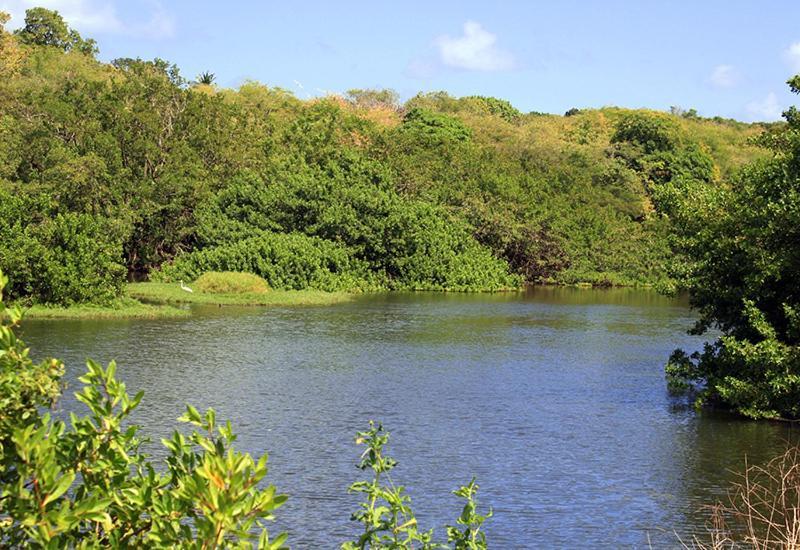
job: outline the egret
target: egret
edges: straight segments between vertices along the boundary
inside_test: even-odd
[[[182,280],[179,281],[180,285],[180,288],[185,291],[188,292],[192,293],[193,291],[192,289],[185,285],[184,284]]]

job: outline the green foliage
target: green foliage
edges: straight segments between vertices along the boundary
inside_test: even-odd
[[[490,114],[498,116],[507,122],[516,123],[521,119],[522,113],[506,100],[491,97],[481,96],[469,96],[463,99],[469,100],[473,100],[478,103]]]
[[[475,496],[479,488],[474,477],[468,485],[461,487],[452,493],[466,501],[461,514],[457,520],[457,526],[447,526],[448,542],[453,543],[454,550],[479,550],[487,548],[485,533],[481,530],[482,524],[494,515],[491,510],[484,515],[478,514]]]
[[[215,88],[210,70],[190,84],[165,60],[118,59],[106,64],[80,52],[94,46],[70,30],[57,13],[39,8],[29,11],[26,28],[13,35],[0,30],[0,194],[0,264],[10,270],[13,297],[67,303],[90,300],[109,303],[125,275],[142,279],[175,261],[196,276],[202,267],[180,259],[211,254],[216,265],[254,265],[255,258],[240,261],[242,250],[228,250],[234,241],[248,240],[253,250],[275,249],[255,244],[266,232],[286,235],[297,253],[300,235],[330,242],[309,261],[289,261],[269,271],[284,288],[312,283],[328,288],[496,290],[530,282],[622,284],[667,284],[669,222],[659,220],[700,182],[715,185],[757,154],[747,140],[759,127],[732,122],[608,108],[570,112],[570,117],[520,113],[505,100],[482,96],[454,97],[444,92],[420,93],[401,106],[392,90],[352,90],[347,97],[301,101],[287,91],[248,81],[237,90]],[[67,263],[83,264],[68,268],[50,265],[62,261],[60,254],[46,250],[67,225],[76,231]]]
[[[651,113],[634,112],[625,116],[618,121],[614,133],[611,137],[611,143],[626,142],[632,143],[641,147],[646,155],[658,152],[672,151],[678,147],[678,128],[676,123],[670,118],[665,115]]]
[[[29,351],[13,332],[23,318],[20,307],[6,307],[3,302],[3,289],[8,285],[8,278],[0,271],[0,351],[0,429],[0,480],[4,483],[9,478],[13,464],[10,457],[11,435],[15,427],[28,424],[36,418],[39,408],[50,405],[61,393],[60,379],[63,373],[63,365],[58,361],[52,359],[36,364],[29,358]]]
[[[701,385],[700,401],[723,405],[749,417],[800,418],[800,323],[798,319],[800,296],[796,282],[800,279],[800,177],[800,123],[790,110],[787,114],[788,124],[779,131],[765,134],[761,141],[773,149],[774,158],[752,164],[735,179],[730,189],[703,186],[695,187],[681,200],[673,194],[670,198],[672,214],[678,232],[676,244],[687,259],[679,274],[682,285],[690,291],[692,304],[701,314],[693,332],[702,333],[711,327],[718,327],[724,335],[701,353],[688,357],[681,350],[672,355],[667,371],[672,385],[679,387]]]
[[[48,214],[52,211],[46,202],[34,200],[0,190],[0,268],[11,274],[9,292],[12,298],[30,297],[40,303],[70,305],[76,303],[108,303],[119,295],[124,280],[125,270],[121,263],[122,257],[122,244],[113,238],[113,231],[108,220],[87,214],[68,213]]]
[[[328,268],[333,273],[351,272],[350,284],[357,288],[367,288],[366,280],[394,289],[491,290],[519,286],[519,279],[509,275],[505,264],[473,239],[468,225],[442,208],[423,201],[404,199],[381,181],[381,168],[357,158],[340,159],[333,175],[313,171],[307,176],[286,177],[283,181],[266,184],[252,178],[240,180],[225,188],[200,216],[199,239],[209,245],[232,246],[241,251],[240,240],[261,232],[278,232],[270,238],[298,232],[309,236],[315,250],[352,256],[350,261],[338,260]],[[277,285],[266,274],[269,270],[266,264],[254,272],[264,276],[275,288],[303,288],[298,286]],[[310,259],[320,254],[310,250],[302,253]],[[310,284],[311,279],[303,279],[294,284]],[[348,288],[325,285],[311,288]],[[294,235],[293,240],[300,243],[300,235]],[[295,266],[303,259],[291,260]],[[215,248],[205,248],[212,255]]]
[[[359,510],[353,513],[351,519],[363,524],[365,530],[356,541],[350,541],[342,545],[343,550],[387,548],[409,548],[413,547],[432,548],[432,531],[420,532],[410,504],[412,500],[405,494],[405,487],[395,486],[388,473],[397,465],[396,460],[384,455],[384,447],[388,441],[390,435],[383,432],[382,426],[370,422],[370,430],[357,433],[356,443],[366,447],[358,467],[362,470],[372,469],[374,477],[368,481],[357,481],[350,486],[350,491],[363,494],[364,499]]]
[[[207,272],[200,276],[194,283],[196,290],[207,293],[232,293],[236,294],[245,293],[264,293],[270,290],[268,283],[262,278],[256,275],[250,273],[234,272]]]
[[[215,74],[209,71],[205,71],[200,73],[196,79],[197,84],[211,85],[215,82]]]
[[[351,519],[363,525],[363,532],[354,540],[343,543],[341,549],[348,550],[408,549],[412,548],[429,549],[440,548],[458,550],[479,550],[487,548],[485,534],[480,530],[482,525],[492,514],[478,515],[475,497],[478,488],[474,479],[466,486],[461,487],[453,493],[467,501],[456,523],[462,527],[448,526],[448,540],[453,546],[433,542],[433,529],[421,532],[411,506],[411,498],[405,494],[405,488],[394,484],[390,473],[398,463],[386,454],[385,448],[389,440],[389,433],[384,431],[382,425],[370,421],[369,429],[356,434],[356,444],[365,446],[358,467],[361,471],[372,470],[372,479],[354,482],[350,487],[350,492],[363,495],[363,499],[357,511],[352,514]]]
[[[253,273],[266,280],[269,286],[276,289],[299,289],[310,288],[329,291],[367,289],[373,286],[365,263],[359,261],[344,247],[333,242],[297,233],[277,233],[263,231],[253,237],[223,245],[198,250],[178,256],[171,264],[164,265],[159,273],[154,274],[154,278],[164,281],[194,280],[208,271],[233,271]]]
[[[84,40],[76,30],[70,29],[58,12],[44,8],[38,7],[26,10],[25,26],[17,32],[23,43],[41,46],[50,46],[66,51],[73,50],[88,55],[95,55],[97,51],[96,43],[93,39]]]
[[[471,140],[472,132],[456,118],[420,108],[414,108],[407,113],[403,120],[402,131],[414,136],[426,145],[439,145],[451,142],[462,142]]]
[[[64,367],[54,359],[34,366],[23,343],[13,333],[20,319],[20,310],[1,307],[3,313],[0,328],[0,412],[0,543],[5,547],[159,547],[238,548],[257,545],[261,548],[284,548],[285,534],[271,540],[264,524],[287,499],[272,486],[260,486],[267,473],[267,456],[256,459],[233,448],[235,437],[229,424],[218,425],[212,409],[202,415],[190,405],[181,420],[194,427],[188,437],[177,431],[163,443],[168,452],[164,466],[156,466],[140,449],[139,427],[129,424],[129,417],[143,398],[142,392],[131,397],[116,376],[113,361],[105,368],[89,360],[87,373],[79,379],[85,385],[75,397],[88,408],[88,416],[71,415],[69,423],[39,413],[40,409],[60,394],[59,380]],[[6,280],[0,272],[0,293]]]

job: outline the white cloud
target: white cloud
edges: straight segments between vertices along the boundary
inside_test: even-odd
[[[785,59],[792,69],[794,71],[800,73],[800,41],[792,44],[785,50],[784,55]]]
[[[709,78],[710,83],[717,88],[731,88],[737,85],[740,81],[740,75],[736,68],[731,65],[723,64],[715,67]]]
[[[158,0],[143,0],[135,3],[144,4],[139,11],[145,14],[144,21],[130,21],[122,19],[118,14],[115,2],[111,0],[0,0],[0,11],[7,11],[12,17],[9,28],[18,28],[24,25],[25,10],[34,7],[42,7],[59,12],[68,24],[87,34],[96,33],[121,34],[132,36],[144,36],[152,38],[168,37],[174,35],[174,22]]]
[[[782,108],[778,102],[776,94],[771,92],[762,100],[752,101],[746,105],[747,112],[752,120],[759,121],[772,121],[780,119],[782,115]]]
[[[456,37],[446,35],[439,37],[436,41],[441,62],[447,66],[469,70],[488,71],[499,71],[512,69],[514,65],[514,60],[512,55],[496,46],[497,37],[483,28],[478,22],[468,21],[463,26],[463,35]]]

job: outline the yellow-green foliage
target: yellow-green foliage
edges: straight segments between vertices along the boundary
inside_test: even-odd
[[[315,290],[274,290],[264,293],[222,294],[211,294],[199,292],[186,292],[176,283],[142,282],[127,284],[125,291],[127,296],[148,304],[168,305],[173,304],[186,304],[206,306],[274,306],[287,307],[310,306],[327,306],[347,302],[353,300],[354,294],[343,292],[330,292]]]
[[[68,319],[73,320],[98,319],[107,320],[130,319],[154,319],[186,317],[191,314],[190,310],[162,304],[158,305],[141,302],[128,296],[122,296],[109,305],[99,306],[88,304],[82,304],[70,306],[50,306],[37,304],[24,310],[26,318],[56,320]]]
[[[195,289],[206,293],[223,294],[264,293],[268,292],[270,288],[267,282],[263,278],[251,273],[247,273],[226,271],[224,272],[207,272],[200,276],[194,283]]]
[[[94,43],[71,32],[58,14],[40,9],[31,12],[25,36],[0,33],[0,265],[10,269],[11,295],[41,303],[109,302],[120,294],[127,274],[174,282],[192,280],[207,271],[249,272],[263,277],[272,289],[364,290],[393,289],[498,290],[529,282],[617,284],[654,284],[664,281],[673,258],[669,245],[671,227],[664,210],[699,181],[726,187],[741,166],[761,154],[748,140],[764,126],[699,117],[695,111],[675,109],[670,113],[609,107],[569,111],[564,115],[525,114],[503,99],[479,96],[453,97],[444,92],[422,93],[401,105],[392,90],[350,90],[346,96],[303,101],[288,91],[248,81],[235,90],[214,87],[212,77],[190,85],[173,65],[161,60],[120,59],[105,64],[94,57]],[[647,147],[647,131],[661,128],[667,132],[657,148]],[[193,293],[211,299],[222,295]]]

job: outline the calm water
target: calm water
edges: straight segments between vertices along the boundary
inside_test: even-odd
[[[171,432],[186,403],[218,409],[218,418],[231,418],[243,448],[255,453],[270,452],[270,481],[291,495],[274,528],[289,530],[294,548],[333,548],[356,532],[348,517],[358,501],[345,490],[361,474],[354,467],[359,451],[352,441],[354,432],[365,427],[368,419],[380,419],[392,433],[391,451],[400,462],[393,478],[407,487],[423,528],[454,520],[461,508],[449,491],[476,475],[481,486],[480,501],[495,510],[487,529],[492,548],[585,547],[675,547],[677,532],[684,537],[703,528],[704,515],[697,509],[721,496],[745,457],[758,463],[778,452],[792,435],[786,425],[745,422],[719,414],[697,413],[671,399],[664,388],[663,363],[673,348],[697,349],[703,341],[685,334],[693,319],[685,304],[650,293],[625,290],[603,291],[544,288],[521,294],[485,295],[404,294],[368,296],[353,303],[321,308],[205,308],[186,320],[96,322],[28,322],[23,335],[38,355],[56,356],[67,361],[70,381],[80,374],[87,356],[104,362],[115,358],[130,391],[146,390],[146,397],[135,418],[155,441]],[[75,400],[65,399],[63,408],[81,410]]]

